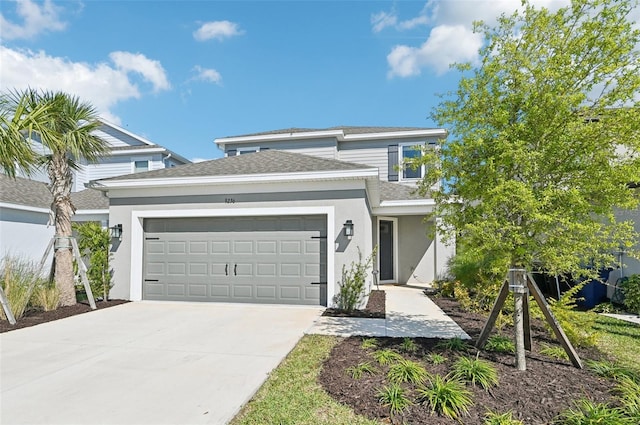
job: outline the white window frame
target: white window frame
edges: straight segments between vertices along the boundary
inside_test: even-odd
[[[152,161],[151,157],[141,157],[137,158],[131,158],[131,167],[132,173],[136,173],[136,168],[135,163],[138,162],[143,161],[147,161],[148,166],[147,171],[151,171],[152,169]]]
[[[256,146],[252,147],[241,147],[237,148],[236,153],[236,155],[240,155],[243,153],[247,153],[258,152],[260,151],[260,147],[259,146]]]
[[[406,168],[404,162],[404,155],[403,155],[405,147],[413,148],[417,148],[424,149],[428,143],[425,142],[421,142],[417,143],[402,143],[398,144],[398,160],[399,164],[398,181],[408,181],[415,182],[420,180],[424,178],[425,172],[425,168],[424,164],[420,166],[420,171],[421,177],[415,178],[410,178],[404,177],[405,170]]]
[[[399,236],[398,227],[398,217],[378,216],[376,222],[377,247],[380,247],[380,221],[389,221],[393,222],[393,278],[390,280],[379,280],[379,284],[387,284],[398,283],[398,269],[399,265],[398,256],[398,234]],[[378,276],[380,276],[380,251],[378,251],[377,260],[377,266]]]

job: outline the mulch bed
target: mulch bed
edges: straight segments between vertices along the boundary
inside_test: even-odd
[[[420,362],[430,374],[446,375],[451,369],[453,362],[462,354],[487,360],[497,369],[499,376],[499,386],[486,390],[468,385],[474,404],[470,409],[468,416],[463,416],[457,421],[431,413],[428,407],[418,404],[412,405],[400,415],[391,416],[388,409],[379,402],[378,390],[389,383],[385,378],[389,368],[377,364],[371,355],[377,348],[365,349],[361,348],[362,338],[356,337],[348,338],[337,344],[324,364],[318,380],[326,391],[339,401],[351,407],[359,414],[391,424],[448,424],[483,425],[487,411],[501,413],[512,411],[514,417],[528,424],[549,424],[561,412],[574,407],[574,401],[584,398],[597,402],[613,402],[611,391],[614,385],[611,381],[599,377],[588,371],[575,368],[568,361],[558,360],[539,354],[540,344],[557,345],[549,336],[541,322],[532,320],[533,351],[527,353],[527,371],[518,371],[515,367],[515,358],[513,354],[500,354],[469,349],[467,353],[450,352],[438,345],[442,339],[416,338],[417,350],[413,352],[402,351],[403,338],[377,338],[378,349],[389,348],[402,354],[403,358]],[[472,337],[471,345],[479,335],[486,320],[484,316],[463,311],[454,299],[430,297]],[[354,379],[346,372],[347,368],[357,365],[362,362],[371,362],[379,371],[373,375],[365,375],[360,379]],[[430,353],[440,353],[448,359],[444,364],[434,365],[425,358]],[[601,355],[595,350],[588,351],[578,350],[582,360],[598,359]],[[413,400],[417,400],[414,387],[403,384]],[[505,328],[504,335],[511,336],[511,330]]]
[[[355,310],[351,312],[335,308],[328,308],[323,312],[323,316],[338,317],[347,317],[370,318],[385,318],[386,304],[386,293],[382,290],[371,290],[367,304],[363,310]]]
[[[84,313],[91,312],[91,308],[88,303],[83,302],[72,306],[59,307],[58,309],[50,311],[28,310],[23,317],[17,319],[15,325],[9,324],[8,320],[0,320],[0,333],[28,327]],[[126,300],[109,300],[107,301],[97,301],[96,304],[97,309],[103,309],[130,302]]]

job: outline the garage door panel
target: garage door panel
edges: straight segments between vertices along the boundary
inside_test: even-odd
[[[190,219],[151,219],[145,220],[145,254],[144,277],[158,282],[144,282],[143,297],[147,299],[304,304],[316,305],[320,303],[321,285],[311,284],[321,282],[326,273],[326,239],[321,239],[326,233],[326,217],[322,216],[302,217],[266,217]],[[148,229],[162,230],[151,234]]]

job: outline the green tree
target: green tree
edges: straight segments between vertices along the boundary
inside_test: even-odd
[[[109,248],[111,240],[109,230],[102,227],[99,222],[85,222],[80,224],[76,223],[73,227],[78,234],[78,243],[80,252],[88,257],[89,262],[87,274],[94,297],[102,297],[103,301],[107,301],[111,285],[112,274],[109,267]]]
[[[94,161],[106,153],[108,148],[104,141],[93,133],[100,125],[96,111],[89,103],[82,102],[77,97],[61,92],[27,90],[19,94],[3,95],[1,116],[12,117],[33,117],[28,132],[8,121],[7,130],[3,130],[2,137],[7,139],[7,144],[19,145],[28,137],[41,143],[45,154],[34,154],[34,159],[26,158],[22,166],[28,169],[43,167],[47,171],[50,181],[49,187],[53,197],[51,206],[54,216],[56,236],[61,243],[57,244],[54,255],[55,273],[55,282],[60,291],[60,306],[76,304],[73,265],[73,256],[70,244],[66,243],[72,235],[71,218],[76,211],[70,196],[73,180],[72,170],[77,167],[79,159]]]
[[[524,0],[522,10],[500,17],[495,28],[477,22],[474,29],[484,34],[485,44],[479,53],[479,65],[460,64],[456,67],[462,73],[457,91],[447,94],[432,115],[434,121],[448,129],[450,137],[435,150],[424,154],[421,160],[430,166],[420,189],[425,193],[437,181],[443,182],[433,194],[437,202],[436,212],[442,219],[440,230],[451,236],[455,230],[465,241],[465,245],[479,255],[503,258],[514,267],[530,269],[535,263],[554,273],[586,274],[585,262],[597,267],[614,263],[613,254],[622,246],[630,249],[637,237],[630,223],[615,221],[613,207],[636,208],[639,202],[627,184],[640,181],[640,61],[638,53],[640,33],[628,16],[637,3],[629,0],[574,0],[570,5],[553,12],[545,8],[536,8]]]

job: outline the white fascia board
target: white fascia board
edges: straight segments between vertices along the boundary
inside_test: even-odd
[[[0,208],[4,208],[18,210],[33,212],[49,214],[51,210],[48,208],[43,208],[11,203],[0,202]]]
[[[236,144],[255,143],[269,141],[291,140],[300,139],[309,139],[329,137],[335,137],[339,140],[343,140],[345,136],[343,130],[320,130],[322,131],[302,132],[279,133],[249,136],[232,137],[215,139],[214,142],[219,146],[224,146],[231,143]]]
[[[89,215],[93,214],[97,215],[104,214],[108,215],[109,213],[109,209],[85,209],[81,210],[76,210],[75,215]]]
[[[138,149],[120,150],[112,151],[110,155],[113,156],[127,155],[138,154],[161,153],[167,152],[167,149],[160,147],[154,147],[152,148]]]
[[[265,174],[211,176],[144,179],[117,180],[96,182],[96,186],[91,187],[102,190],[116,188],[164,187],[177,186],[210,185],[236,184],[276,182],[328,180],[354,179],[378,177],[378,168],[367,168],[369,169],[309,172]]]
[[[350,134],[344,135],[344,141],[372,140],[373,139],[391,139],[413,137],[438,137],[445,138],[448,132],[444,129],[424,129],[422,130],[413,130],[389,132],[371,133]]]
[[[394,200],[382,201],[379,206],[373,208],[373,214],[378,216],[383,215],[387,215],[391,216],[396,215],[408,215],[427,214],[433,212],[435,206],[436,204],[434,199],[418,199],[416,200]]]

